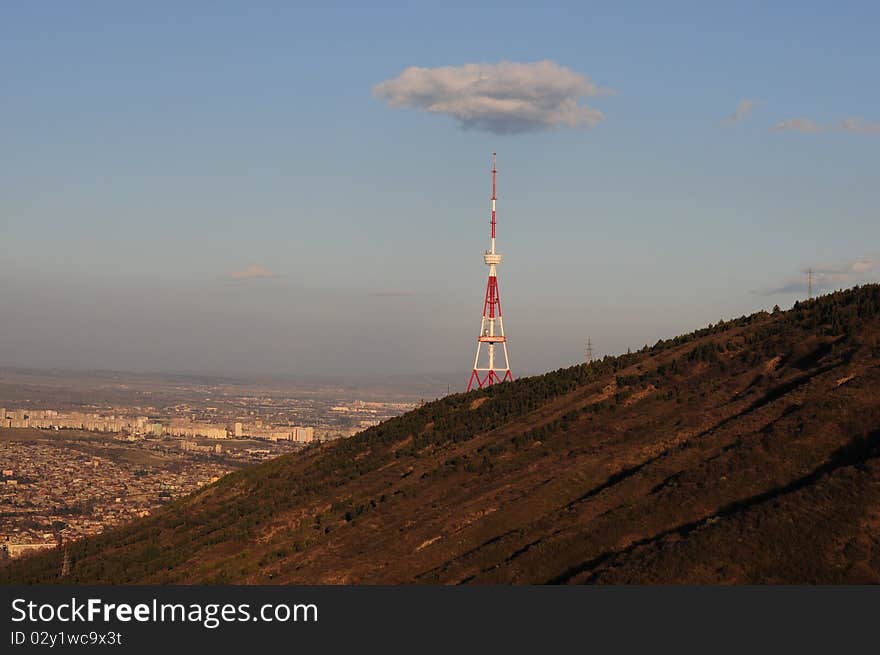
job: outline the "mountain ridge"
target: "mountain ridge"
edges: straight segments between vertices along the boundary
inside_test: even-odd
[[[880,358],[880,286],[868,285],[797,303],[790,311],[759,312],[654,344],[639,351],[435,401],[352,437],[234,473],[147,518],[69,546],[71,571],[63,583],[643,583],[648,582],[783,583],[880,582]],[[0,582],[58,582],[62,554],[51,550],[0,567]]]

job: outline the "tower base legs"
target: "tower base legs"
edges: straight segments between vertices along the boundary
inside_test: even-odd
[[[511,372],[509,369],[505,371],[503,377],[499,375],[499,371],[490,370],[481,378],[479,371],[474,369],[469,380],[467,391],[471,391],[474,387],[475,382],[477,387],[482,389],[491,385],[513,380]]]

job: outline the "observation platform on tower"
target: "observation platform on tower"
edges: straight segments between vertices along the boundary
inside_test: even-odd
[[[499,264],[502,262],[502,255],[497,253],[491,253],[488,251],[484,251],[484,261],[486,265]]]

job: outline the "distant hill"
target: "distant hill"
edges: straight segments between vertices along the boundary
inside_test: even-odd
[[[877,583],[880,573],[880,286],[870,285],[799,303],[790,311],[763,312],[715,325],[629,354],[519,380],[486,390],[449,396],[342,441],[326,444],[235,473],[149,517],[71,546],[69,583]],[[58,582],[62,554],[54,550],[0,566],[0,582]]]

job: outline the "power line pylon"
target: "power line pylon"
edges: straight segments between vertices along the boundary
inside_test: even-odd
[[[63,534],[59,531],[55,533],[56,548],[61,549],[63,553],[62,563],[59,578],[64,578],[70,574],[70,560],[67,542],[64,538]]]
[[[61,579],[67,577],[70,573],[70,558],[68,549],[66,544],[64,547],[62,565],[60,575]]]

